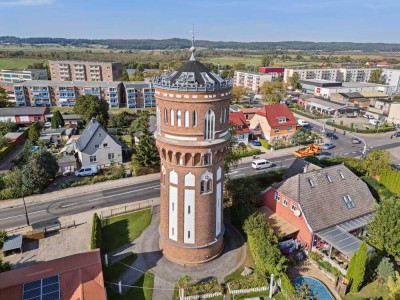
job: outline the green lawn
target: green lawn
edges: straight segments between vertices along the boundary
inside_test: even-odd
[[[102,230],[102,252],[106,253],[110,251],[114,250],[134,240],[139,237],[146,227],[150,224],[151,218],[151,213],[150,208],[146,210],[140,211],[114,217],[104,220],[104,224]]]
[[[127,267],[126,265],[132,265],[135,261],[137,258],[137,254],[133,253],[117,262],[113,262],[110,266],[103,268],[104,272],[104,280],[110,282],[115,282],[119,277],[121,275],[126,271]]]
[[[362,298],[372,298],[376,297],[379,299],[385,300],[389,300],[389,291],[386,286],[382,286],[378,285],[376,281],[373,282],[365,286],[357,293],[350,293],[344,297],[343,296],[343,300],[358,300]]]
[[[121,295],[115,290],[109,287],[107,289],[107,295],[109,300],[151,300],[153,291],[152,289],[154,285],[154,277],[152,273],[148,272],[138,279],[139,280],[132,285],[144,288],[131,288],[125,293]]]
[[[48,60],[46,59],[23,58],[22,58],[0,58],[0,69],[27,69],[29,65],[31,65],[34,63],[39,63],[43,62],[46,66],[48,64]]]

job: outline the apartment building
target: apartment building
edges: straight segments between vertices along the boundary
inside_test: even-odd
[[[49,61],[50,70],[51,76],[51,81],[92,81],[96,82],[105,81],[105,82],[116,81],[122,76],[122,63],[110,62],[96,62],[74,61]]]
[[[107,101],[111,107],[123,107],[134,108],[155,107],[154,89],[150,83],[143,82],[133,83],[109,82],[83,82],[61,81],[57,82],[53,81],[27,81],[14,84],[14,93],[17,106],[74,106],[78,96],[85,95],[94,95]],[[126,85],[129,89],[129,93],[126,89]],[[127,100],[131,101],[129,106]],[[132,103],[133,99],[136,102]]]
[[[342,82],[368,82],[371,74],[371,71],[377,68],[311,68],[297,67],[295,68],[286,68],[284,74],[284,81],[287,82],[289,77],[292,77],[296,72],[298,75],[300,80],[322,80]]]
[[[394,87],[394,93],[400,93],[400,69],[383,69],[382,73],[382,77],[387,85]]]
[[[151,83],[143,82],[123,82],[126,102],[126,108],[138,108],[155,107],[155,103],[154,88]]]
[[[253,72],[239,71],[235,71],[234,74],[233,82],[234,86],[244,87],[245,88],[252,91],[257,92],[262,84],[267,81],[273,81],[275,78],[273,74],[257,73]]]
[[[47,74],[47,70],[37,69],[2,69],[4,70],[0,70],[0,81],[5,82],[11,83],[20,82],[28,80],[46,80],[48,79]]]

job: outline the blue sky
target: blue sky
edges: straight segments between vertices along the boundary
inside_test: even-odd
[[[127,39],[144,38],[162,39],[175,37],[190,38],[191,23],[195,23],[196,39],[232,41],[285,41],[289,40],[306,41],[392,42],[400,42],[399,21],[400,1],[394,0],[245,0],[112,0],[0,0],[0,35],[12,35],[22,37],[32,37],[101,38],[123,38]]]

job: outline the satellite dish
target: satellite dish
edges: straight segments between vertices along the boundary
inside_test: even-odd
[[[294,215],[297,217],[299,217],[301,214],[300,210],[294,210]]]

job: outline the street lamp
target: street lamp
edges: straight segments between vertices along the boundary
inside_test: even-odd
[[[22,182],[21,180],[22,186],[22,190],[21,188],[22,195],[22,199],[25,213],[26,221],[27,225],[30,226],[30,222],[29,220],[28,213],[25,200],[24,198],[26,185],[25,184],[25,176],[30,176],[28,171],[28,175],[25,175],[26,171],[27,170],[23,170],[22,177]]]

